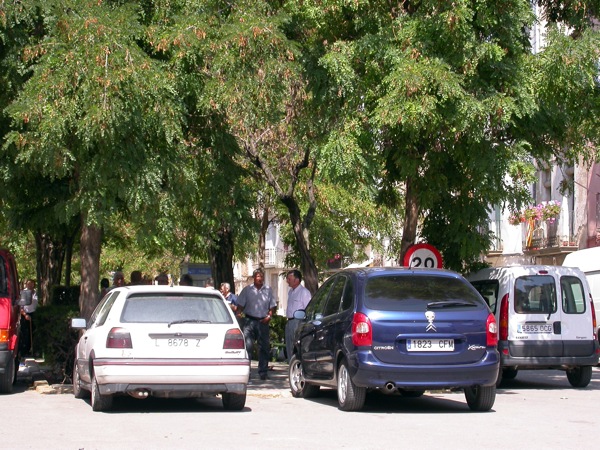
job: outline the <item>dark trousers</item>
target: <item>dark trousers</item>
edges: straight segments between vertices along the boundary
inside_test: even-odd
[[[21,317],[20,323],[19,348],[20,356],[31,355],[32,349],[32,337],[33,327],[34,313],[29,314],[30,320],[27,320],[23,317]]]
[[[268,370],[268,363],[270,359],[269,325],[268,323],[262,323],[258,320],[246,317],[243,330],[247,350],[250,358],[252,358],[254,341],[258,341],[258,355],[259,359],[258,368],[259,375],[266,375]]]

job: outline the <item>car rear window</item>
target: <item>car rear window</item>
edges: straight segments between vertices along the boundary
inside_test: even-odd
[[[434,302],[458,302],[463,303],[468,307],[472,305],[483,305],[483,301],[475,290],[467,283],[459,279],[448,277],[425,275],[395,275],[391,276],[382,276],[370,278],[367,282],[365,290],[365,305],[371,309],[394,311],[424,311],[428,304]]]
[[[184,293],[164,294],[145,294],[135,294],[128,297],[124,306],[121,317],[121,322],[128,323],[192,323],[196,322],[203,323],[219,323],[224,324],[233,322],[226,305],[220,297],[215,296]]]

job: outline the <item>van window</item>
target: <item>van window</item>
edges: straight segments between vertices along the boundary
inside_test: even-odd
[[[490,308],[491,311],[495,313],[498,294],[499,288],[499,280],[480,280],[478,281],[472,281],[471,283],[475,288],[482,296]]]
[[[580,314],[584,313],[586,309],[586,305],[584,289],[581,281],[578,277],[572,276],[563,276],[561,279],[562,307],[564,312],[568,314]]]
[[[557,298],[554,278],[551,276],[534,275],[520,277],[515,280],[514,305],[514,309],[516,313],[525,314],[549,314],[556,313],[557,309]]]

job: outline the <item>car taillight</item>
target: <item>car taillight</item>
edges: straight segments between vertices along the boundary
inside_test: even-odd
[[[0,343],[7,343],[9,339],[9,330],[7,329],[0,329]]]
[[[106,348],[132,348],[132,342],[130,334],[126,329],[117,327],[115,327],[110,330],[107,337],[106,344]]]
[[[358,346],[372,346],[372,328],[370,320],[365,314],[361,313],[355,313],[353,317],[352,328],[352,341],[353,345]]]
[[[499,334],[499,340],[504,341],[508,340],[508,320],[509,314],[508,310],[509,308],[508,301],[509,295],[505,294],[502,299],[500,307]]]
[[[492,346],[496,346],[498,342],[498,329],[495,317],[492,312],[488,316],[486,326],[486,342],[488,347]]]
[[[243,333],[238,329],[234,328],[229,330],[226,332],[223,347],[223,349],[245,349],[245,342]]]
[[[594,337],[597,338],[596,332],[597,328],[597,321],[594,304],[592,297],[590,293],[590,305],[592,316],[592,320]]]

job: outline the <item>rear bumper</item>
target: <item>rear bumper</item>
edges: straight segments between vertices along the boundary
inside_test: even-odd
[[[94,372],[101,394],[107,394],[128,393],[147,389],[153,396],[174,397],[199,396],[203,394],[228,392],[241,393],[246,392],[250,370],[250,364],[248,359],[183,360],[136,359],[94,359]]]
[[[550,345],[547,342],[542,345],[533,345],[540,341],[532,342],[515,342],[501,341],[498,345],[498,349],[500,353],[502,367],[513,367],[517,369],[563,369],[575,366],[594,366],[599,363],[600,349],[597,341],[590,341],[578,346],[568,345],[565,346],[561,341],[556,341]],[[570,349],[577,349],[588,348],[584,351],[572,351],[571,354],[565,354],[565,348]]]
[[[357,352],[349,357],[349,369],[353,382],[358,386],[370,388],[384,388],[387,383],[393,383],[397,389],[445,389],[462,388],[476,385],[485,386],[495,385],[499,368],[499,356],[497,351],[487,351],[484,358],[473,364],[443,365],[413,365],[415,366],[385,364],[376,359],[371,352]]]

